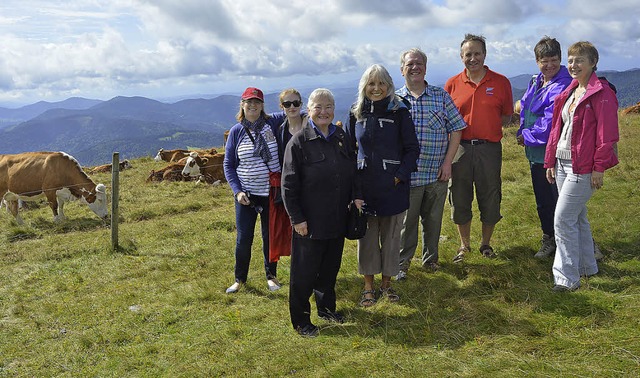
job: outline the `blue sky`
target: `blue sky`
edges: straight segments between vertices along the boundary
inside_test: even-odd
[[[239,93],[247,86],[258,86],[271,93],[286,87],[310,87],[352,85],[370,63],[384,64],[393,75],[396,86],[403,85],[399,69],[399,53],[417,45],[429,55],[427,80],[436,86],[463,69],[459,56],[459,43],[466,32],[485,35],[488,43],[487,66],[508,76],[536,72],[532,48],[543,35],[555,36],[561,43],[566,61],[566,48],[577,40],[590,40],[600,51],[599,70],[625,70],[640,67],[640,0],[554,0],[511,1],[507,0],[225,0],[3,0],[0,4],[0,106],[21,105],[41,100],[58,101],[74,96],[106,100],[118,95],[170,99],[182,96]]]

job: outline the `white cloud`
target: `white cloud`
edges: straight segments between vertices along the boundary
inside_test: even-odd
[[[59,3],[42,0],[4,0],[0,6],[0,45],[4,46],[0,59],[0,98],[51,96],[59,99],[70,94],[101,98],[128,93],[152,96],[156,92],[180,92],[197,89],[202,82],[201,91],[240,83],[244,80],[255,82],[274,80],[291,83],[291,78],[322,82],[349,74],[357,79],[364,68],[373,63],[382,63],[396,76],[400,51],[418,45],[429,54],[430,74],[438,83],[463,69],[458,55],[460,42],[467,31],[487,36],[489,66],[508,75],[534,69],[532,47],[545,34],[557,37],[565,47],[577,40],[591,40],[602,53],[600,68],[628,69],[640,45],[640,22],[637,18],[637,0],[623,0],[603,5],[601,0],[571,0],[564,2],[549,0],[516,1],[508,0],[417,0],[398,1],[378,0],[262,0],[71,0]]]

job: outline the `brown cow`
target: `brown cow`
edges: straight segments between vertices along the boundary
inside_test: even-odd
[[[112,164],[105,164],[92,168],[89,172],[90,174],[101,173],[111,172],[112,166]],[[132,166],[129,161],[126,159],[121,162],[119,162],[119,171],[123,171],[123,170],[132,168]]]
[[[226,182],[226,179],[224,175],[223,163],[224,159],[224,153],[218,153],[214,155],[205,155],[201,157],[196,153],[192,152],[189,157],[182,172],[183,176],[194,177],[198,177],[202,175],[207,183],[213,183],[217,181]]]
[[[64,203],[78,199],[87,204],[94,213],[103,219],[108,218],[106,187],[102,184],[96,185],[83,170],[75,158],[63,152],[28,152],[19,154],[7,155],[0,155],[0,195],[6,204],[9,211],[15,216],[18,223],[22,224],[23,222],[18,211],[19,200],[32,201],[46,197],[54,217],[54,222],[66,219],[63,211]]]
[[[216,154],[217,152],[216,148],[211,148],[207,150],[200,150],[190,151],[185,149],[181,149],[165,150],[161,148],[154,159],[156,161],[175,162],[183,158],[188,157],[191,152],[197,152],[200,154]]]
[[[159,170],[152,170],[146,180],[147,183],[151,182],[172,181],[191,181],[191,178],[182,176],[182,171],[185,165],[184,163],[172,163]]]
[[[180,159],[189,155],[190,151],[183,149],[164,150],[162,147],[158,152],[154,159],[156,161],[162,161],[171,162],[176,161]]]

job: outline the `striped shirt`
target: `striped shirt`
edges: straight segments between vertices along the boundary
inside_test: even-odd
[[[424,186],[437,181],[438,171],[444,161],[448,146],[450,133],[461,130],[467,127],[463,119],[448,93],[441,88],[427,84],[425,91],[416,99],[405,85],[395,93],[409,101],[411,105],[410,113],[411,113],[420,147],[420,152],[417,162],[417,171],[411,174],[411,187]]]
[[[265,139],[269,148],[272,158],[266,165],[260,156],[254,156],[254,145],[248,134],[244,134],[237,147],[238,165],[236,169],[237,174],[244,192],[259,196],[269,196],[269,172],[280,172],[280,163],[279,163],[277,142],[269,125],[266,125],[262,128],[261,133]]]

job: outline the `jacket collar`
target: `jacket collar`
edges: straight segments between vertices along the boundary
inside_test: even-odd
[[[588,97],[597,92],[603,89],[602,83],[595,72],[592,73],[587,84],[587,89],[585,94],[583,100]],[[567,98],[571,92],[577,88],[579,84],[575,78],[566,90]]]
[[[558,82],[562,80],[571,79],[571,77],[566,66],[562,65],[561,66],[559,70],[556,74],[550,81],[550,83],[554,83]],[[536,81],[538,86],[540,86],[544,80],[544,76],[541,72],[536,75]]]

